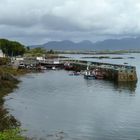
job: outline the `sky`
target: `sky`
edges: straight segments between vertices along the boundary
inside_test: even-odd
[[[22,42],[24,44],[29,45],[46,43],[46,42],[54,40],[70,40],[74,41],[89,40],[93,42],[106,39],[113,38],[117,38],[136,37],[140,36],[140,0],[0,0],[0,38],[5,38]]]

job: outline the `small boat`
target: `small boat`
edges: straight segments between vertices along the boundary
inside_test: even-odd
[[[102,80],[103,78],[104,80],[104,76],[102,75],[96,75],[96,79]]]
[[[96,79],[96,76],[94,75],[84,75],[84,78],[86,79],[93,80],[91,79]]]
[[[73,70],[73,66],[69,63],[65,63],[64,65],[64,69],[67,70]]]
[[[95,79],[96,79],[96,77],[94,73],[89,70],[89,66],[87,66],[87,69],[85,73],[84,74],[84,78],[87,79],[92,79],[90,80]]]
[[[41,66],[40,69],[42,70],[46,70],[48,69],[44,66]]]
[[[124,64],[129,64],[126,62],[124,62]]]
[[[74,72],[75,77],[76,76],[79,76],[80,74],[80,72]]]
[[[94,70],[94,71],[96,78],[97,79],[102,80],[100,79],[104,79],[104,76],[101,70],[97,69]]]
[[[56,67],[54,66],[53,65],[52,70],[56,70]]]
[[[96,76],[89,71],[86,71],[84,75],[84,78],[87,79],[96,79]]]
[[[79,76],[81,74],[78,72],[74,72],[69,74],[71,76]]]

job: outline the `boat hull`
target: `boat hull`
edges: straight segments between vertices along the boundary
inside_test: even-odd
[[[84,75],[84,78],[86,79],[93,80],[91,79],[96,79],[95,75]]]

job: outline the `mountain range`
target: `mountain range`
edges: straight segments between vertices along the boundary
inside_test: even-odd
[[[42,47],[47,49],[60,50],[88,50],[86,51],[91,50],[139,50],[140,48],[140,37],[138,38],[131,38],[115,39],[108,39],[103,41],[99,41],[94,43],[88,40],[84,40],[80,42],[76,42],[78,43],[69,40],[57,41],[50,41],[44,44],[40,45],[34,45],[29,47],[35,48],[33,47]]]

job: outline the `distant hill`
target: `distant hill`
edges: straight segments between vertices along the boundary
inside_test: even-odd
[[[68,40],[63,40],[65,41],[51,41],[47,43],[41,45],[37,45],[31,46],[29,46],[34,48],[35,47],[41,47],[49,49],[58,50],[93,50],[94,46],[94,44],[90,41],[86,40],[81,42],[76,43]]]
[[[121,39],[110,39],[102,41],[101,41],[94,43],[88,40],[86,40],[76,43],[69,40],[59,41],[51,41],[47,43],[41,45],[37,45],[31,46],[29,47],[43,47],[47,49],[60,50],[131,50],[129,49],[133,50],[140,49],[140,38],[125,38]]]
[[[94,47],[97,49],[102,50],[108,49],[113,50],[126,50],[135,49],[133,50],[138,49],[140,49],[140,38],[124,38],[122,39],[110,39],[99,42],[94,43]]]

